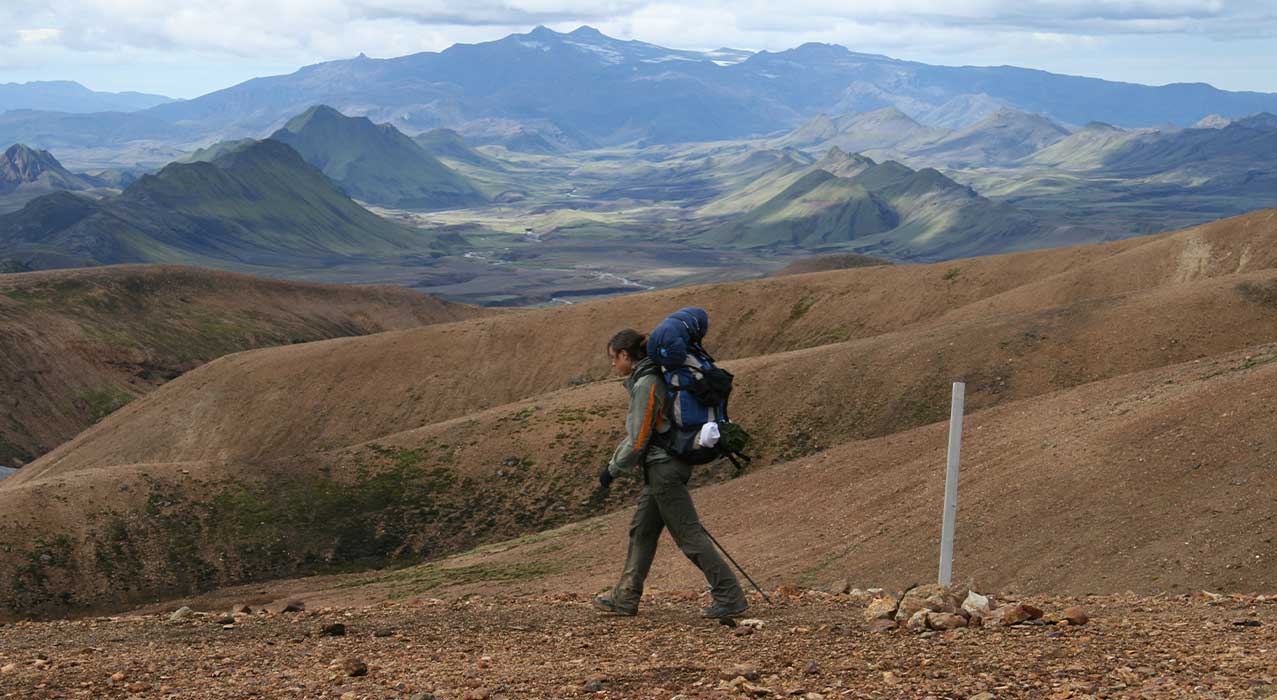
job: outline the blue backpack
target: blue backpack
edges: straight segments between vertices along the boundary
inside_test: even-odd
[[[743,453],[750,439],[746,432],[729,418],[727,408],[734,375],[715,365],[713,358],[703,349],[702,342],[708,331],[709,320],[704,308],[688,307],[671,314],[654,329],[647,341],[647,352],[661,368],[669,391],[666,402],[671,428],[666,449],[681,459],[692,464],[704,464],[724,457],[731,460],[738,473],[743,469],[741,461],[749,462],[751,458]],[[700,445],[698,439],[706,425],[716,423],[719,437],[717,444],[707,447]]]

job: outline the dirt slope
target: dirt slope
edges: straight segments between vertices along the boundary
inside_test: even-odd
[[[1178,464],[1201,444],[1230,479],[1253,480],[1270,457],[1269,343],[1277,336],[1277,292],[1272,211],[1248,218],[1141,242],[953,263],[949,267],[870,268],[676,292],[236,355],[187,374],[0,484],[0,507],[15,515],[0,528],[0,570],[9,572],[9,614],[61,614],[132,603],[250,580],[419,560],[569,523],[629,502],[624,487],[604,501],[590,497],[592,475],[617,438],[625,397],[613,381],[564,388],[573,371],[600,372],[597,355],[563,356],[561,347],[597,347],[619,323],[613,304],[653,317],[682,302],[709,298],[728,321],[710,332],[728,348],[742,387],[735,413],[759,435],[758,468],[747,478],[703,491],[708,522],[719,523],[773,576],[815,579],[838,567],[895,584],[933,566],[934,472],[942,461],[943,424],[950,379],[969,383],[971,481],[987,458],[990,477],[965,491],[996,546],[961,550],[991,584],[1087,592],[1188,585],[1273,586],[1273,555],[1240,560],[1241,551],[1270,546],[1237,518],[1271,518],[1272,494],[1266,483],[1242,490],[1244,510],[1231,510],[1235,494],[1172,472],[1159,481],[1128,461],[1156,453]],[[480,573],[491,564],[536,573],[532,586],[592,585],[613,575],[623,514],[527,539],[504,560],[506,545],[475,556]],[[1200,550],[1176,554],[1185,522],[1204,534]],[[1178,432],[1135,431],[1137,417],[1183,429]],[[1040,554],[1063,550],[1079,558],[1070,567]],[[701,471],[699,484],[728,476],[719,467]],[[1049,542],[1037,533],[1071,532],[1067,544]],[[883,313],[893,294],[905,323]],[[690,572],[668,567],[680,586]],[[951,302],[923,308],[916,297]]]
[[[1054,307],[1208,277],[1272,268],[1277,262],[1277,211],[1269,210],[1172,235],[1102,245],[959,261],[931,266],[889,266],[648,293],[555,309],[226,358],[194,372],[144,402],[132,406],[45,460],[39,467],[58,469],[86,465],[246,458],[263,459],[352,444],[537,395],[606,374],[603,342],[622,326],[649,328],[671,310],[691,303],[707,307],[713,320],[710,347],[721,358],[749,357],[878,336],[923,325],[949,314],[965,319]]]
[[[111,268],[8,275],[0,275],[0,449],[0,464],[27,461],[62,443],[123,404],[213,358],[247,349],[419,326],[469,317],[481,311],[394,288],[360,288],[290,283],[193,268],[124,266]]]

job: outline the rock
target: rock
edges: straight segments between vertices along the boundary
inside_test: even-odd
[[[491,690],[484,688],[477,688],[479,689],[474,689],[468,692],[463,696],[463,700],[488,700],[491,696]]]
[[[236,623],[236,619],[232,616],[229,615],[221,617],[216,624],[225,625],[232,625]]]
[[[829,587],[827,591],[831,594],[836,595],[841,595],[849,593],[851,589],[850,583],[846,578],[835,580]]]
[[[346,633],[346,628],[344,624],[340,623],[333,623],[322,626],[320,634],[324,636],[344,636]]]
[[[189,619],[194,615],[194,611],[189,607],[183,606],[171,614],[168,618],[170,622],[180,622]]]
[[[810,661],[805,667],[804,672],[809,675],[818,675],[820,671],[818,664],[814,661]]]
[[[992,620],[1004,626],[1010,626],[1041,618],[1042,611],[1032,606],[1021,604],[1002,606],[993,611]]]
[[[286,613],[297,613],[305,610],[305,604],[301,601],[293,601],[284,606],[281,612]]]
[[[968,623],[967,619],[960,615],[952,613],[938,613],[932,612],[927,615],[927,626],[932,629],[944,631],[966,627]]]
[[[753,634],[755,630],[751,627],[736,627],[733,631],[734,636],[742,637],[749,636]]]
[[[898,627],[894,619],[878,619],[870,621],[868,628],[872,632],[888,632],[897,629]]]
[[[907,621],[905,626],[908,631],[915,632],[921,632],[929,630],[927,619],[931,611],[924,608],[916,611]]]
[[[386,628],[388,629],[381,629],[374,631],[373,636],[379,638],[386,638],[394,636],[394,630]]]
[[[231,611],[235,613],[248,614],[252,614],[253,610],[250,606],[244,605],[236,608]]]
[[[974,591],[969,591],[965,599],[962,604],[961,609],[965,611],[970,615],[974,617],[986,618],[990,616],[992,612],[992,604],[989,597],[979,594]]]
[[[905,624],[920,610],[924,609],[935,612],[956,613],[960,606],[961,599],[953,592],[937,584],[927,584],[909,589],[901,598],[895,618],[899,624]]]
[[[1061,617],[1071,625],[1078,626],[1086,625],[1089,620],[1089,617],[1085,610],[1079,607],[1069,607],[1063,613]]]
[[[436,696],[431,693],[417,693],[409,696],[409,700],[437,700]]]
[[[586,679],[582,684],[582,689],[588,692],[599,692],[604,690],[604,684],[607,680],[606,676],[600,674],[596,674]]]
[[[110,676],[110,680],[116,683],[123,682],[126,678],[126,674],[122,672],[116,672]]]
[[[871,622],[875,620],[886,619],[895,620],[899,602],[894,596],[886,595],[882,595],[870,601],[865,610],[864,615],[866,621]]]
[[[995,696],[991,693],[987,692],[983,692],[976,695],[970,697],[969,700],[995,700]]]
[[[337,663],[338,667],[348,676],[355,677],[366,676],[368,673],[368,668],[365,662],[357,658],[352,657],[348,657],[339,660]]]
[[[756,681],[759,676],[757,669],[753,664],[737,664],[722,670],[720,673],[720,677],[725,680],[731,680],[740,677],[750,681]]]
[[[0,667],[0,674],[10,674],[16,672],[18,666],[14,663],[8,663]]]

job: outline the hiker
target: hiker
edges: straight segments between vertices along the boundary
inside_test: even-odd
[[[691,465],[672,456],[662,446],[670,425],[665,406],[668,390],[660,368],[647,354],[645,336],[632,329],[625,329],[616,334],[607,345],[608,355],[617,374],[626,377],[625,386],[631,395],[626,423],[627,435],[599,475],[600,486],[607,490],[616,476],[642,474],[644,485],[631,524],[627,558],[622,576],[609,595],[594,597],[595,607],[606,612],[631,616],[636,615],[644,584],[654,557],[662,530],[667,527],[682,552],[702,571],[711,587],[714,603],[701,611],[705,618],[737,617],[749,607],[744,594],[735,576],[714,547],[701,524],[687,487],[691,474]]]

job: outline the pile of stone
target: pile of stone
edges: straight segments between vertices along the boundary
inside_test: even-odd
[[[1046,617],[1043,610],[1022,602],[1000,601],[992,595],[982,595],[970,589],[932,584],[912,587],[897,596],[882,591],[867,603],[865,618],[871,629],[877,631],[904,629],[913,632],[945,631],[968,627],[1009,626],[1035,622],[1039,624],[1084,625],[1090,620],[1082,608],[1069,608],[1057,616]]]

